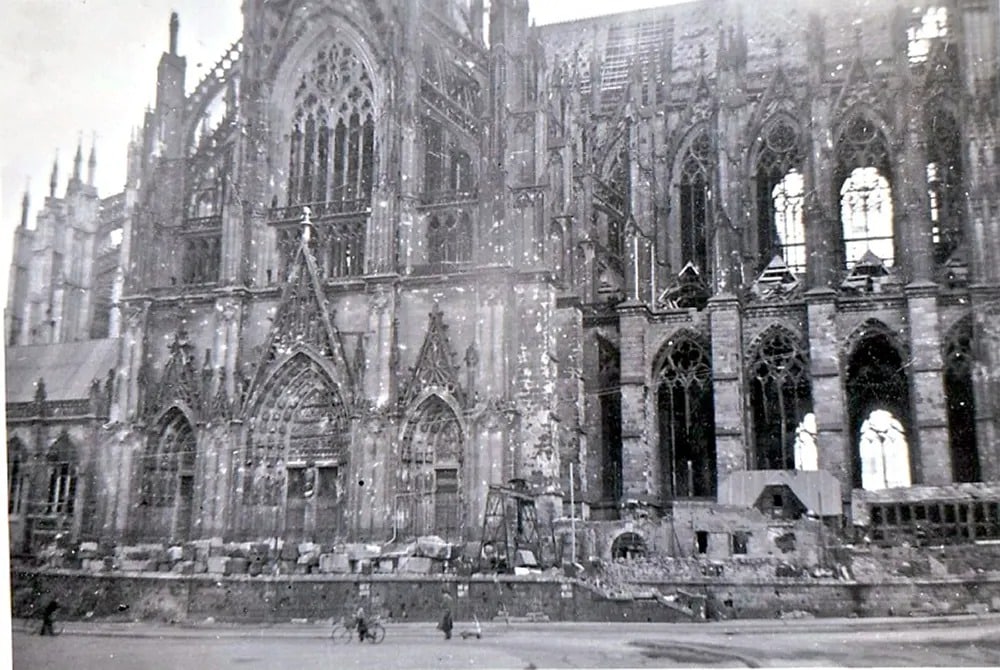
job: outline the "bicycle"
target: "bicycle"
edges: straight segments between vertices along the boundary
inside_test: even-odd
[[[356,638],[357,626],[356,620],[347,622],[343,620],[334,623],[330,638],[336,643],[349,643]],[[384,640],[385,634],[384,626],[380,623],[379,619],[374,619],[368,623],[365,639],[375,644],[379,644]]]

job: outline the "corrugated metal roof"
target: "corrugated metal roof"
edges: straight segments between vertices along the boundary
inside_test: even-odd
[[[39,378],[44,380],[47,400],[71,400],[88,398],[93,380],[97,379],[103,384],[107,378],[109,370],[116,367],[121,339],[116,338],[55,344],[6,347],[5,351],[6,365],[6,403],[28,402],[33,400]]]
[[[719,483],[718,503],[752,507],[765,487],[776,485],[786,485],[811,513],[823,516],[841,515],[843,511],[842,507],[840,483],[833,475],[826,471],[767,470],[736,471]]]

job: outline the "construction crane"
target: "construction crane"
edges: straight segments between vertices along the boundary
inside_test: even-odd
[[[522,479],[512,479],[507,486],[491,485],[488,491],[479,556],[478,572],[511,572],[518,563],[518,550],[529,550],[537,562],[541,557],[541,537],[539,531],[534,496],[528,492],[527,483]]]

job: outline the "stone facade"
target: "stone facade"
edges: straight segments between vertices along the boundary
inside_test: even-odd
[[[700,2],[542,27],[530,26],[525,0],[478,1],[272,3],[244,2],[244,33],[188,94],[175,17],[158,72],[156,101],[130,150],[119,264],[123,283],[107,321],[120,338],[109,415],[87,436],[70,436],[84,504],[73,507],[75,539],[178,542],[216,537],[237,541],[388,542],[423,535],[475,541],[481,530],[488,487],[517,478],[529,483],[543,523],[568,516],[571,486],[577,517],[624,524],[635,505],[666,520],[677,502],[712,502],[720,479],[737,470],[793,468],[811,439],[818,467],[835,475],[845,495],[880,476],[880,486],[994,480],[1000,477],[1000,187],[998,183],[998,7],[978,0],[953,0],[931,9],[899,2],[888,11],[862,2],[767,0],[750,10],[734,0]],[[50,266],[29,256],[26,220],[21,223],[10,300],[9,346],[27,345],[34,304],[21,270],[56,276]],[[64,313],[54,312],[53,346],[73,339]],[[31,441],[34,463],[44,463],[49,441]]]

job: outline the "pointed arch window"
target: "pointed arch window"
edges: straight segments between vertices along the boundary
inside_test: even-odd
[[[62,433],[50,450],[48,456],[48,473],[49,477],[45,509],[45,513],[49,515],[73,515],[76,507],[77,479],[76,448],[66,433]]]
[[[621,498],[623,491],[623,464],[621,418],[620,363],[620,351],[611,343],[598,337],[598,379],[600,387],[598,391],[601,420],[602,453],[601,466],[601,495],[603,499],[616,501]]]
[[[15,437],[8,441],[8,513],[12,515],[22,514],[25,510],[25,499],[27,492],[28,478],[26,468],[26,450],[20,439]]]
[[[281,536],[293,540],[332,540],[339,535],[343,520],[339,504],[339,491],[344,490],[341,481],[349,443],[349,418],[337,388],[317,361],[303,354],[298,354],[284,364],[268,383],[257,404],[251,423],[246,455],[241,474],[243,531],[247,537]]]
[[[192,426],[183,413],[175,407],[169,410],[160,422],[158,432],[150,439],[143,456],[140,507],[143,511],[142,532],[148,538],[190,539],[192,526],[196,440]]]
[[[805,272],[805,235],[803,219],[804,197],[804,180],[800,170],[802,161],[798,133],[789,121],[780,119],[771,124],[764,132],[760,141],[756,172],[757,208],[758,230],[758,271],[762,270],[776,255],[780,255],[792,272],[801,273]]]
[[[707,133],[701,132],[688,146],[681,164],[680,191],[679,195],[680,209],[680,232],[681,266],[691,262],[702,274],[707,276],[710,270],[708,263],[708,233],[710,225],[711,199],[711,186],[710,177],[712,173],[711,144]]]
[[[893,266],[895,256],[892,192],[888,144],[881,130],[871,121],[860,115],[850,120],[842,130],[838,140],[836,177],[840,203],[844,265],[849,269],[870,250],[887,266]]]
[[[926,117],[927,141],[927,183],[935,258],[938,263],[944,263],[960,244],[963,236],[962,181],[961,139],[958,125],[953,115],[942,109],[939,103],[930,108]]]
[[[432,264],[445,264],[466,263],[472,260],[472,230],[471,219],[465,211],[431,215],[428,221],[427,241],[428,247],[428,261]]]
[[[401,494],[397,502],[397,526],[405,536],[415,536],[433,534],[448,539],[461,539],[463,529],[463,519],[461,513],[462,483],[460,474],[462,460],[463,442],[461,426],[452,408],[438,396],[432,396],[422,402],[417,409],[401,443],[399,489]]]
[[[953,474],[953,480],[957,482],[979,481],[981,477],[976,438],[975,413],[975,399],[972,374],[973,362],[973,332],[971,316],[965,316],[948,333],[944,347],[944,381]]]
[[[812,409],[811,387],[807,358],[801,340],[783,328],[774,328],[762,336],[753,351],[750,369],[751,399],[754,427],[756,469],[796,469],[796,442],[800,425]]]
[[[846,378],[847,402],[853,452],[853,478],[855,487],[865,487],[865,472],[886,473],[885,468],[880,465],[881,470],[871,470],[871,454],[880,454],[886,439],[891,441],[886,445],[894,450],[900,443],[905,446],[909,423],[909,384],[902,355],[890,330],[880,323],[874,322],[864,326],[849,357]],[[901,481],[902,473],[895,469],[888,476],[893,481]],[[898,463],[901,456],[893,450],[893,463]],[[872,421],[872,415],[877,410],[886,414],[876,414]],[[866,467],[865,458],[870,459]],[[876,479],[881,475],[873,474]]]
[[[317,52],[308,71],[303,74],[295,93],[290,142],[287,195],[289,205],[316,203],[314,213],[363,211],[370,207],[374,173],[374,97],[372,80],[359,55],[345,43],[334,43]]]
[[[711,361],[708,343],[702,338],[685,333],[667,345],[667,350],[657,375],[658,415],[664,487],[667,499],[711,496],[715,493],[716,464],[714,423],[714,402],[711,375]]]

